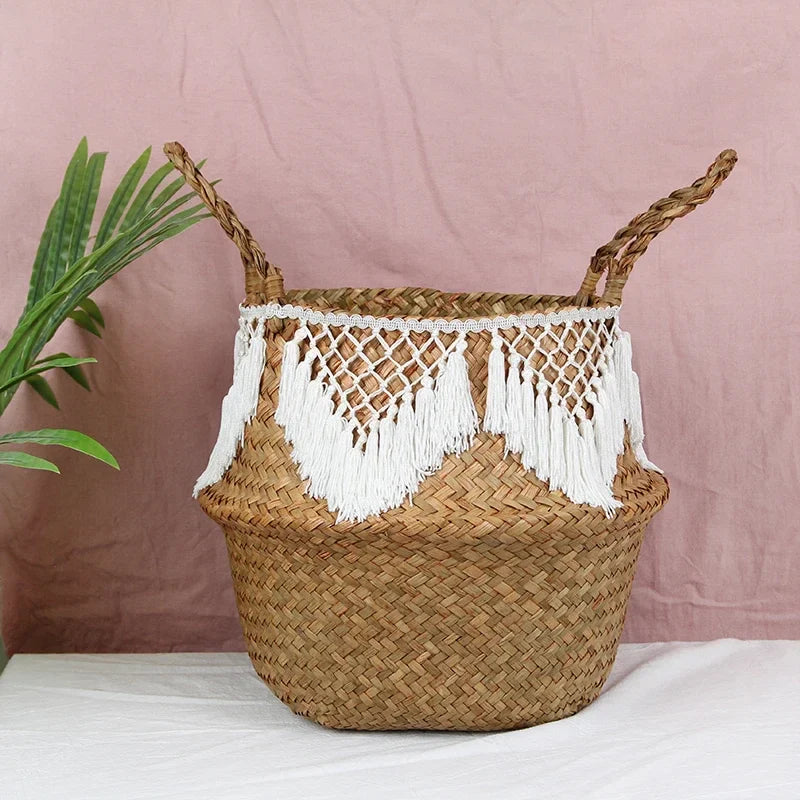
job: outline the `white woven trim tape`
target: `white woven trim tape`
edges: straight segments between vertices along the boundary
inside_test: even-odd
[[[539,327],[548,323],[552,325],[575,321],[596,321],[617,318],[620,306],[595,309],[578,309],[559,312],[501,316],[490,318],[473,318],[453,320],[445,319],[422,319],[399,317],[390,318],[323,312],[305,307],[271,303],[259,306],[240,306],[241,318],[248,321],[274,319],[292,319],[311,324],[374,330],[428,332],[456,332],[463,333],[524,327]]]
[[[378,318],[326,313],[298,306],[273,304],[243,308],[235,343],[233,383],[222,404],[220,432],[207,467],[196,483],[194,495],[221,479],[236,456],[248,423],[256,413],[266,358],[265,323],[274,317],[301,321],[294,338],[284,344],[275,421],[282,426],[308,495],[325,500],[339,521],[359,521],[409,502],[423,480],[441,467],[444,456],[467,451],[481,425],[473,401],[465,355],[473,335],[492,330],[492,347],[488,361],[488,392],[482,430],[505,437],[507,453],[519,453],[523,467],[575,502],[598,507],[611,517],[622,504],[612,495],[618,456],[623,452],[626,426],[637,458],[644,468],[659,470],[645,456],[638,377],[632,368],[630,337],[617,326],[619,307],[465,320]],[[368,343],[373,361],[369,361],[364,348]]]

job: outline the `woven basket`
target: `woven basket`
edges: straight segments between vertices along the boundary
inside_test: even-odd
[[[374,729],[500,730],[533,725],[571,715],[597,697],[615,658],[644,529],[669,496],[667,481],[658,471],[642,467],[628,439],[617,462],[612,494],[622,505],[610,515],[601,508],[572,501],[527,470],[499,437],[480,431],[463,454],[445,456],[439,469],[422,481],[412,501],[361,521],[339,521],[323,500],[309,497],[281,427],[275,421],[284,347],[298,329],[298,320],[273,318],[266,325],[266,360],[256,412],[244,431],[243,442],[223,476],[198,494],[203,510],[224,529],[243,630],[254,668],[277,696],[297,712],[333,728]],[[232,210],[203,177],[179,143],[171,143],[164,150],[240,250],[246,275],[246,307],[277,301],[326,312],[408,318],[479,318],[618,306],[629,271],[655,235],[708,199],[734,166],[737,154],[724,150],[702,178],[650,206],[595,253],[578,294],[572,297],[484,293],[453,294],[418,288],[380,289],[284,290],[282,277]],[[492,342],[489,332],[476,335],[465,355],[477,410],[481,414],[487,399],[486,365]],[[594,293],[603,271],[609,272],[602,298]]]

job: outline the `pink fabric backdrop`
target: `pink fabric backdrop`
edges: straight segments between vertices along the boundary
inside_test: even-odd
[[[627,640],[800,636],[800,471],[799,242],[800,12],[795,3],[703,2],[353,2],[49,2],[3,5],[0,62],[2,196],[0,334],[7,335],[23,303],[37,239],[68,158],[81,135],[111,153],[108,174],[115,179],[144,146],[178,138],[198,157],[209,157],[207,169],[294,286],[431,284],[444,289],[574,292],[592,251],[651,201],[696,178],[724,146],[738,149],[741,163],[711,202],[658,238],[637,266],[627,292],[623,323],[632,333],[645,402],[649,452],[671,478],[672,500],[648,531],[629,611]],[[59,452],[63,477],[4,470],[0,476],[0,548],[7,640],[11,650],[115,650],[240,649],[242,645],[222,536],[188,496],[216,435],[219,403],[229,383],[231,346],[242,279],[236,251],[211,220],[132,265],[97,294],[109,327],[101,342],[71,327],[52,346],[97,357],[90,396],[63,377],[56,379],[61,414],[23,388],[2,421],[2,430],[61,425],[86,430],[111,447],[123,467],[119,473],[68,452]]]

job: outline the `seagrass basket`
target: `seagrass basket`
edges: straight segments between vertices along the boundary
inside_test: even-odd
[[[177,142],[164,150],[240,250],[247,280],[231,390],[223,403],[220,437],[196,492],[203,509],[224,530],[242,626],[253,666],[270,688],[295,711],[331,728],[497,730],[533,725],[573,714],[597,697],[614,661],[644,529],[668,498],[668,482],[643,453],[637,378],[630,365],[629,338],[618,329],[617,313],[626,279],[653,237],[709,198],[735,165],[735,152],[723,151],[701,179],[655,203],[597,250],[576,296],[445,293],[426,288],[285,290],[281,273]],[[595,290],[603,272],[608,272],[602,297]]]

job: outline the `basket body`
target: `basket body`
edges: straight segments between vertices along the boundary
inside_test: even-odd
[[[234,349],[234,381],[223,402],[219,437],[194,490],[203,508],[225,531],[240,615],[251,659],[261,678],[294,710],[332,728],[501,730],[550,721],[573,713],[597,697],[615,657],[644,528],[668,498],[668,483],[645,454],[638,376],[633,371],[630,338],[616,325],[622,292],[635,264],[655,236],[708,200],[737,163],[735,150],[723,150],[700,178],[654,203],[595,251],[577,293],[571,297],[444,293],[416,288],[285,291],[282,273],[179,143],[171,142],[163,150],[238,248],[244,266],[246,298]],[[595,290],[605,274],[602,298]]]
[[[329,727],[364,729],[502,730],[530,725],[569,716],[596,698],[614,661],[644,528],[668,498],[664,476],[641,466],[628,446],[619,459],[613,495],[624,504],[611,518],[598,508],[572,502],[523,468],[517,455],[506,454],[502,438],[480,432],[466,453],[445,456],[441,469],[422,482],[411,503],[361,522],[338,522],[324,502],[309,497],[275,418],[283,347],[297,325],[285,320],[267,331],[267,358],[256,415],[246,428],[243,446],[222,478],[199,494],[202,507],[225,531],[240,616],[249,652],[257,673],[290,708]],[[550,311],[568,306],[572,298],[442,294],[428,289],[292,292],[289,300],[325,310],[342,308],[380,315],[395,310],[411,315],[508,313],[523,308]],[[487,334],[466,354],[479,413],[487,398],[481,377],[491,345]]]

